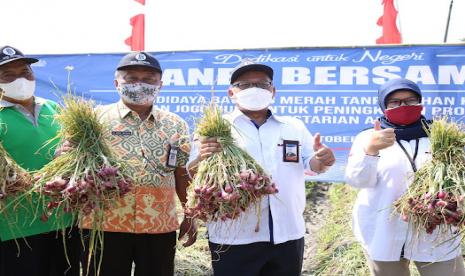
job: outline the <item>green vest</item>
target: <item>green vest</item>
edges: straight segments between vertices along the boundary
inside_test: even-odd
[[[29,171],[39,170],[53,159],[54,151],[58,141],[54,141],[44,146],[48,141],[56,136],[60,126],[54,120],[54,114],[56,114],[56,103],[47,100],[43,105],[38,116],[38,125],[34,126],[24,115],[13,107],[5,107],[0,112],[0,141],[5,149],[18,164]],[[36,193],[29,197],[24,197],[18,202],[11,203],[14,199],[7,200],[5,204],[7,207],[0,215],[0,238],[2,241],[44,233],[59,229],[64,226],[71,226],[71,215],[60,216],[61,220],[58,224],[55,215],[50,216],[46,222],[41,221],[44,203]]]

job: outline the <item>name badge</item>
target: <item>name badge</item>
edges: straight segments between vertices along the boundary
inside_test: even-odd
[[[289,140],[283,140],[283,162],[293,162],[298,163],[300,159],[299,152],[299,141]]]
[[[178,150],[179,148],[175,146],[171,145],[169,145],[169,153],[166,166],[171,168],[175,168],[176,166],[177,156]]]
[[[132,132],[130,131],[112,131],[111,133],[112,135],[121,136],[128,136],[132,135]]]

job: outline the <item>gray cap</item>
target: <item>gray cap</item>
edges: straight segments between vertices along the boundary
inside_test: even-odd
[[[11,62],[18,60],[23,60],[30,64],[38,62],[39,60],[35,58],[26,57],[22,52],[15,48],[10,46],[1,46],[0,49],[0,66],[4,65]]]
[[[248,59],[243,59],[239,65],[235,67],[231,75],[230,82],[230,84],[233,84],[240,76],[246,72],[251,71],[260,71],[265,73],[272,81],[273,79],[273,69],[267,65],[256,63]]]
[[[145,52],[133,52],[124,56],[120,61],[116,69],[117,70],[123,70],[129,67],[136,66],[141,66],[150,68],[154,69],[160,73],[162,73],[162,70],[160,65],[157,59],[151,55]]]

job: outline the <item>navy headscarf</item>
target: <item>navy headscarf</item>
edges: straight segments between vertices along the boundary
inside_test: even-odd
[[[396,135],[396,140],[410,140],[425,137],[427,137],[427,134],[423,126],[427,126],[432,122],[427,120],[424,116],[421,116],[419,120],[409,125],[403,126],[394,124],[388,121],[384,115],[379,118],[382,128],[393,128]],[[378,101],[379,105],[383,112],[383,114],[386,109],[386,100],[389,95],[397,91],[402,90],[408,90],[413,92],[419,96],[421,102],[422,98],[422,94],[420,89],[417,84],[407,79],[397,78],[399,79],[393,79],[380,86],[378,90]]]

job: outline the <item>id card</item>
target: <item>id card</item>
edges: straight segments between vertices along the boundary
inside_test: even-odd
[[[168,151],[169,153],[166,165],[167,167],[174,168],[176,167],[177,155],[178,151],[178,147],[171,145],[169,145],[169,149]]]
[[[283,140],[283,162],[293,162],[298,163],[300,159],[299,152],[299,141],[289,140]]]
[[[132,134],[132,132],[130,131],[111,131],[111,134],[117,136],[131,136]]]

